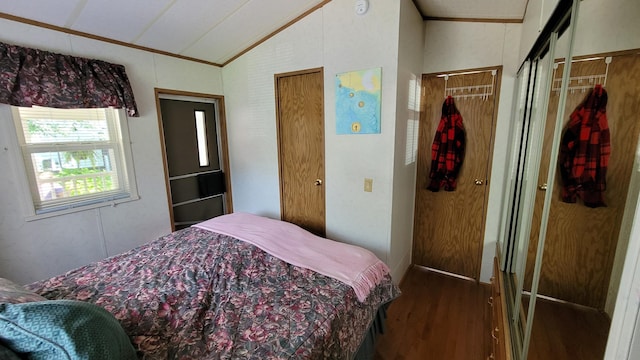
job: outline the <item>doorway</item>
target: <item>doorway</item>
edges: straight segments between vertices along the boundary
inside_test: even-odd
[[[223,98],[218,96],[178,92],[156,89],[156,96],[159,115],[159,125],[165,172],[165,178],[172,231],[178,230],[217,216],[232,212],[232,207],[228,166],[226,134],[224,115]]]
[[[324,141],[324,77],[322,68],[318,68],[296,72],[275,75],[276,102],[281,208],[281,220],[293,223],[319,236],[325,236]]]
[[[419,265],[476,280],[479,279],[488,192],[487,184],[491,166],[494,132],[498,106],[498,96],[500,87],[501,67],[466,70],[453,74],[427,74],[422,77],[423,90],[422,94],[417,171],[413,250],[413,263]],[[436,192],[429,190],[433,140],[442,116],[443,102],[448,96],[452,97],[462,118],[466,136],[464,159],[457,178],[457,184],[454,191],[440,190]]]

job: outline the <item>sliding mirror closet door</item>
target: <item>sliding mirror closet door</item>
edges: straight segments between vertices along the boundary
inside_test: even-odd
[[[566,30],[561,35],[556,31],[551,34],[548,44],[534,60],[535,71],[533,75],[531,114],[528,126],[528,133],[526,146],[525,169],[523,180],[522,209],[519,217],[518,248],[518,260],[516,268],[516,275],[521,282],[519,290],[516,294],[514,305],[517,310],[517,317],[521,319],[522,342],[520,347],[524,359],[528,348],[531,330],[535,320],[536,288],[537,283],[533,279],[535,270],[542,260],[542,255],[538,248],[540,241],[540,228],[544,225],[543,220],[548,212],[544,208],[548,199],[546,195],[548,169],[543,163],[545,144],[554,139],[553,126],[549,126],[559,117],[558,110],[558,104],[551,101],[549,95],[552,90],[552,79],[554,72],[553,60],[556,53],[556,44],[569,34]]]
[[[560,186],[556,180],[560,174],[557,160],[560,153],[561,132],[566,114],[566,95],[570,76],[571,64],[564,64],[560,59],[570,59],[571,55],[575,17],[578,4],[576,1],[572,13],[568,14],[560,29],[569,29],[561,33],[552,34],[548,53],[549,65],[547,88],[541,100],[546,103],[546,110],[541,118],[539,138],[541,142],[540,152],[537,160],[538,166],[537,182],[533,202],[533,216],[531,220],[531,231],[529,236],[528,255],[523,281],[522,304],[526,309],[529,316],[523,349],[523,357],[527,359],[568,359],[583,358],[579,356],[564,357],[561,353],[568,348],[570,353],[575,353],[578,349],[571,349],[574,343],[565,344],[563,339],[557,334],[567,322],[567,313],[562,312],[567,309],[560,306],[565,299],[554,298],[547,290],[548,283],[539,279],[549,275],[549,264],[554,263],[558,257],[575,257],[570,248],[561,254],[549,254],[550,244],[555,243],[564,236],[565,229],[578,225],[566,220],[568,215],[557,213],[555,197]],[[566,276],[575,279],[575,272]]]
[[[503,237],[507,240],[503,249],[505,259],[503,267],[508,279],[507,284],[508,307],[514,354],[515,359],[526,359],[529,348],[532,330],[535,320],[535,311],[538,280],[543,259],[544,237],[549,212],[550,194],[546,192],[549,173],[549,164],[544,165],[545,148],[552,147],[555,140],[554,124],[564,115],[558,110],[565,108],[561,104],[563,96],[561,91],[559,98],[551,99],[553,88],[553,77],[558,74],[562,80],[565,69],[557,69],[554,65],[559,44],[570,42],[571,26],[571,2],[564,1],[564,8],[558,7],[519,72],[519,92],[513,116],[514,120],[512,131],[515,135],[511,142],[511,161],[509,169],[510,182],[509,193],[504,195],[508,200],[506,216],[503,222]]]
[[[517,135],[512,141],[510,172],[511,176],[509,192],[508,214],[505,226],[507,238],[505,272],[508,278],[507,285],[508,306],[513,346],[517,358],[521,358],[526,350],[528,335],[531,331],[535,298],[531,280],[526,278],[526,270],[535,267],[538,257],[538,252],[529,250],[538,244],[531,239],[539,233],[532,228],[540,226],[541,211],[536,212],[535,201],[545,202],[544,187],[539,186],[540,165],[544,140],[550,136],[545,136],[547,118],[556,118],[557,106],[549,106],[549,95],[551,88],[554,52],[558,34],[554,31],[543,48],[521,67],[519,78],[520,87],[514,116],[515,120],[513,132]]]
[[[514,121],[508,193],[505,193],[505,214],[501,234],[505,241],[499,254],[507,277],[510,322],[515,359],[603,359],[624,262],[639,196],[640,173],[634,170],[640,132],[640,50],[620,48],[619,44],[640,44],[635,37],[638,32],[617,33],[615,43],[601,17],[637,12],[637,3],[614,0],[616,11],[607,3],[560,0],[552,16],[520,70],[518,98],[514,110]]]
[[[508,307],[508,318],[511,323],[511,332],[515,349],[521,348],[526,322],[526,314],[523,310],[519,300],[521,296],[523,274],[527,258],[528,226],[531,212],[526,200],[526,196],[530,197],[531,190],[527,191],[528,180],[531,175],[535,175],[537,169],[531,169],[529,158],[531,149],[532,117],[534,115],[535,93],[541,82],[536,76],[542,69],[540,59],[525,61],[518,74],[518,91],[513,116],[512,135],[510,141],[510,166],[508,186],[505,190],[505,200],[504,207],[510,215],[503,220],[501,238],[505,239],[505,243],[499,248],[503,250],[500,259],[504,259],[503,264],[505,275],[506,296]]]
[[[625,230],[624,218],[634,218],[629,212],[634,212],[637,194],[629,194],[630,183],[640,127],[637,115],[640,111],[640,58],[637,50],[608,52],[603,50],[610,48],[611,38],[599,35],[605,25],[593,16],[601,12],[596,7],[606,5],[582,2],[578,11],[573,43],[563,39],[559,39],[554,64],[553,86],[549,98],[549,108],[561,105],[563,116],[554,127],[548,118],[547,128],[553,127],[553,141],[545,135],[540,171],[540,178],[555,169],[555,176],[548,176],[550,202],[539,278],[537,282],[537,297],[528,359],[602,359],[605,352],[613,306],[620,276],[612,270],[623,263],[628,239]],[[562,95],[561,86],[566,83],[566,95]],[[559,73],[565,73],[565,80]]]
[[[523,254],[516,241],[519,229],[517,220],[522,211],[522,189],[526,151],[526,146],[529,126],[528,118],[531,104],[530,79],[532,65],[531,61],[526,61],[518,72],[516,90],[514,94],[514,105],[512,117],[513,121],[510,134],[508,149],[511,149],[508,155],[510,162],[503,194],[503,208],[506,214],[513,214],[513,217],[504,216],[500,227],[501,231],[498,240],[498,255],[502,269],[505,269],[505,286],[507,302],[511,303],[514,301],[519,284],[517,273],[517,265]]]

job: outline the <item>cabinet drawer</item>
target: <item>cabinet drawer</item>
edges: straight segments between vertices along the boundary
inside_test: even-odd
[[[491,280],[492,294],[489,300],[492,312],[490,333],[492,346],[491,347],[492,352],[487,359],[493,360],[511,360],[510,339],[508,332],[507,322],[505,320],[506,302],[502,292],[504,285],[501,273],[498,266],[497,259],[494,259],[494,273]]]

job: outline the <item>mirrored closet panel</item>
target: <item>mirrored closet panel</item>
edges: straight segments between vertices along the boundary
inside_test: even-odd
[[[633,168],[640,130],[640,56],[640,49],[605,52],[607,38],[597,38],[597,27],[607,25],[592,20],[599,4],[576,1],[560,1],[552,17],[519,72],[512,127],[509,182],[504,195],[505,215],[503,219],[498,253],[504,273],[510,325],[515,359],[602,359],[604,354],[629,232],[639,194],[629,192],[631,182],[636,181]]]

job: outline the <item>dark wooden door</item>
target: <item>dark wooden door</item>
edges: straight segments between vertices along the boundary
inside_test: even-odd
[[[202,102],[160,98],[161,123],[163,135],[172,228],[176,230],[187,227],[210,218],[224,214],[228,211],[225,197],[227,188],[225,175],[222,171],[218,129],[217,111],[213,102]]]
[[[482,96],[455,97],[456,106],[461,114],[466,132],[466,148],[464,161],[459,176],[456,190],[451,192],[444,191],[434,192],[427,189],[431,164],[431,148],[436,130],[441,119],[445,88],[445,78],[437,74],[423,75],[422,81],[423,87],[419,133],[419,141],[413,251],[413,263],[424,266],[475,279],[479,279],[488,191],[487,183],[491,165],[494,127],[497,108],[501,70],[497,68],[495,76],[489,71],[482,71],[463,75],[449,76],[446,82],[448,88],[459,88],[472,87],[474,92],[477,86],[493,84],[492,95]]]
[[[281,202],[281,214],[282,220],[294,223],[318,235],[325,236],[324,146],[324,119],[323,72],[321,68],[315,70],[276,75],[276,88]]]

